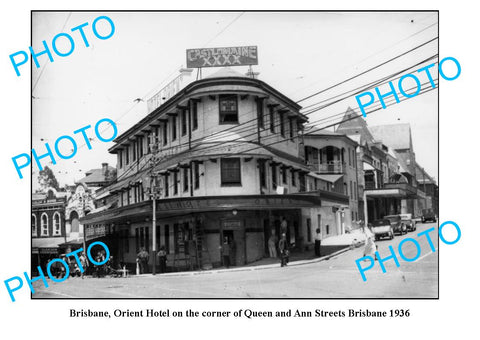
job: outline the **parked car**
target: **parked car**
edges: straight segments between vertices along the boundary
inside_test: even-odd
[[[376,220],[372,222],[369,226],[371,225],[371,229],[373,233],[375,236],[375,240],[379,240],[383,237],[389,237],[389,239],[393,239],[394,237],[394,231],[388,219],[382,219],[380,220]]]
[[[416,229],[416,223],[415,219],[412,218],[412,214],[400,214],[401,219],[404,224],[406,225],[407,231],[415,231]]]
[[[434,209],[428,208],[430,209],[423,209],[422,212],[422,223],[424,223],[428,221],[436,222],[436,216],[433,210]]]
[[[401,215],[389,215],[384,217],[384,218],[389,220],[394,232],[394,233],[398,233],[401,235],[406,234],[407,232],[407,228],[400,216]]]

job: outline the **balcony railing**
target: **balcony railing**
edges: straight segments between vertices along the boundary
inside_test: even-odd
[[[327,162],[320,163],[314,162],[309,162],[307,163],[310,168],[310,170],[317,173],[332,174],[343,174],[345,169],[345,163],[344,163],[340,161],[331,161]]]

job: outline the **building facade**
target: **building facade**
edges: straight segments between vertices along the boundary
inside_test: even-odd
[[[311,172],[304,159],[303,126],[308,119],[299,112],[300,106],[261,80],[246,77],[230,69],[222,69],[214,75],[191,83],[117,138],[114,146],[108,151],[117,155],[117,177],[116,182],[98,191],[96,196],[116,200],[116,207],[110,206],[93,212],[80,219],[87,229],[94,230],[86,240],[90,242],[101,237],[108,245],[117,261],[131,268],[135,265],[136,255],[144,247],[149,253],[151,266],[154,254],[153,249],[166,248],[168,265],[171,270],[215,267],[222,265],[221,246],[226,239],[232,248],[230,263],[240,265],[258,260],[268,254],[268,240],[273,233],[278,238],[283,232],[292,245],[301,250],[306,243],[313,242],[314,228],[323,213],[326,220],[336,214],[331,207],[324,212],[321,189],[310,188]],[[345,194],[327,193],[324,202],[339,202],[348,208],[348,198]],[[156,212],[153,225],[153,204]]]
[[[60,192],[53,188],[48,188],[43,192],[37,192],[32,194],[31,232],[32,241],[31,258],[32,273],[37,273],[37,266],[41,266],[44,271],[49,259],[56,258],[62,252],[61,245],[66,242],[68,235],[65,225],[65,218],[66,192]]]

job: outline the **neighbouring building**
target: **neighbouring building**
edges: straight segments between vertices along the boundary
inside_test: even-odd
[[[345,134],[358,143],[357,154],[358,168],[359,215],[361,219],[365,219],[365,204],[367,204],[368,220],[378,219],[386,215],[404,213],[410,213],[415,214],[415,205],[418,198],[414,164],[415,158],[409,124],[399,124],[373,127],[369,127],[366,121],[352,109],[348,108],[341,123],[336,130],[337,133]]]
[[[304,137],[305,149],[305,160],[312,173],[311,177],[314,181],[314,190],[320,189],[326,191],[339,193],[348,197],[348,202],[347,206],[336,205],[340,220],[337,224],[341,229],[338,234],[343,234],[346,228],[350,228],[353,222],[359,220],[358,201],[358,186],[357,155],[356,153],[357,143],[346,135],[324,130],[318,132],[310,133],[307,131]]]
[[[417,178],[419,193],[421,190],[422,196],[419,200],[419,207],[417,215],[419,217],[422,209],[432,208],[437,216],[439,215],[439,193],[438,186],[434,178],[427,173],[423,167],[416,163],[416,178]]]
[[[132,127],[116,138],[109,152],[117,155],[117,177],[115,182],[97,191],[97,210],[82,217],[80,221],[91,233],[87,243],[101,238],[109,247],[115,259],[133,270],[139,249],[144,248],[150,253],[150,266],[153,258],[152,246],[166,248],[169,270],[213,267],[221,265],[220,245],[227,238],[233,249],[230,255],[232,264],[241,265],[258,260],[268,254],[267,240],[273,232],[278,236],[285,231],[288,240],[300,250],[307,244],[312,244],[317,224],[323,227],[325,234],[343,232],[337,224],[340,209],[349,209],[349,198],[344,191],[339,192],[324,190],[311,179],[318,175],[311,172],[304,159],[303,129],[307,118],[299,112],[300,106],[261,80],[247,77],[230,69],[222,69],[213,75],[191,83],[149,113]],[[152,225],[153,207],[151,193],[157,194],[155,233]],[[115,205],[98,204],[98,197],[117,201]],[[282,222],[285,218],[288,227],[283,231]]]
[[[38,273],[37,266],[39,266],[45,271],[49,259],[57,258],[61,250],[60,245],[66,241],[69,235],[65,227],[65,209],[67,192],[63,191],[58,191],[53,188],[48,188],[43,192],[37,192],[32,194],[31,234],[32,238],[31,259],[32,273]]]
[[[86,172],[84,177],[73,185],[69,187],[70,191],[66,204],[65,212],[66,220],[66,231],[69,237],[64,246],[70,251],[84,246],[84,226],[80,223],[80,219],[96,209],[95,202],[96,196],[95,192],[113,181],[116,177],[116,169],[108,165],[108,163],[102,163],[102,168],[92,169]]]

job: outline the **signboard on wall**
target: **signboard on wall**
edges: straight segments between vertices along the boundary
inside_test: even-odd
[[[187,66],[189,68],[216,67],[229,66],[258,65],[258,53],[257,46],[242,46],[238,47],[224,47],[212,48],[190,49],[186,50]]]

